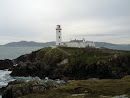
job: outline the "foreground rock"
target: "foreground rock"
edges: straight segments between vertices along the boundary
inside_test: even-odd
[[[8,69],[12,70],[13,68],[13,62],[10,60],[6,59],[4,60],[0,60],[0,70]]]
[[[96,79],[94,78],[86,80],[77,80],[71,81],[68,85],[64,85],[59,87],[56,89],[50,89],[45,92],[43,91],[44,93],[31,93],[31,94],[19,97],[20,98],[130,98],[130,76],[127,76],[121,79]],[[37,92],[37,90],[33,90],[35,91]],[[41,88],[43,87],[42,85]],[[40,90],[40,87],[39,88]]]
[[[8,86],[7,86],[5,91],[2,96],[2,98],[17,98],[21,96],[24,96],[30,94],[38,94],[46,92],[46,91],[52,89],[50,90],[55,89],[62,85],[63,84],[58,83],[54,81],[50,81],[43,83],[44,82],[34,81],[24,82],[16,81],[12,81],[14,82],[10,82]]]

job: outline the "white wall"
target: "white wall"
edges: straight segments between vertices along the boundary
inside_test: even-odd
[[[86,45],[82,42],[78,43],[79,42],[67,42],[62,44],[65,46],[70,47],[71,47],[84,48],[85,46]]]
[[[93,43],[89,43],[79,42],[63,42],[62,45],[68,47],[73,47],[80,48],[91,47],[95,47]]]
[[[62,41],[61,30],[56,30],[56,43],[57,47],[59,44],[60,46]]]

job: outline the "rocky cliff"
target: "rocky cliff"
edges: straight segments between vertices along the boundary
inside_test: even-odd
[[[48,78],[55,79],[79,79],[98,78],[121,78],[126,75],[129,75],[130,73],[130,52],[122,51],[118,51],[107,49],[102,49],[88,48],[84,49],[74,48],[62,48],[64,47],[55,48],[47,47],[31,53],[32,54],[29,54],[23,55],[16,59],[14,61],[18,64],[14,69],[11,74],[13,76],[37,76],[41,78],[50,77]]]

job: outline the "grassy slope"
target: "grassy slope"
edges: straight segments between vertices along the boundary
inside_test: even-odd
[[[99,80],[95,79],[83,80],[76,80],[72,82],[65,86],[61,86],[60,88],[54,90],[50,90],[42,94],[35,94],[35,95],[33,94],[21,97],[22,98],[98,98],[102,96],[100,95],[107,96],[114,96],[119,95],[126,94],[130,96],[130,76],[127,76],[121,79],[103,79]],[[72,94],[83,94],[85,95],[72,96]]]
[[[125,55],[129,56],[128,55],[130,56],[130,52],[120,51],[112,50],[108,49],[104,48],[106,49],[102,49],[88,48],[85,49],[81,48],[65,48],[61,47],[61,49],[66,51],[74,56],[77,60],[81,60],[87,62],[85,63],[94,62],[92,63],[99,61],[103,61],[103,63],[106,59],[113,58],[115,54],[125,56],[123,55],[127,56]]]
[[[58,61],[57,60],[61,61],[62,60],[68,57],[68,55],[62,52],[55,48],[55,49],[50,48],[52,47],[49,47],[41,49],[41,53],[43,51],[44,52],[45,52],[43,60],[45,62],[43,63],[47,65],[52,64],[56,64]],[[43,54],[41,54],[41,55],[42,55]]]

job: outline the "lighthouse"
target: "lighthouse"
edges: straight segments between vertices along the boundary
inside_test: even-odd
[[[69,41],[63,42],[62,42],[61,29],[62,31],[61,26],[62,25],[57,25],[56,28],[56,46],[68,47],[77,48],[81,48],[92,47],[96,47],[94,43],[95,42],[91,43],[87,41],[85,41],[84,37],[83,40],[77,40],[77,39]]]
[[[60,46],[62,41],[61,34],[61,27],[62,26],[58,25],[56,27],[56,46]]]

